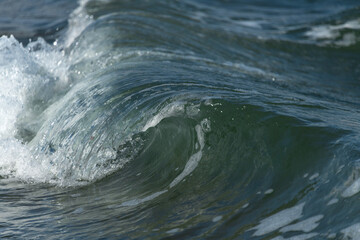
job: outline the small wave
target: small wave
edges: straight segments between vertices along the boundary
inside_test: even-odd
[[[238,238],[311,239],[342,234],[346,237],[357,237],[357,197],[360,191],[359,170],[348,162],[359,157],[357,100],[337,85],[328,89],[326,84],[336,78],[340,81],[357,79],[357,57],[347,50],[297,44],[302,41],[333,46],[352,46],[359,41],[360,20],[351,15],[347,20],[310,25],[334,12],[330,10],[319,14],[310,2],[298,3],[260,6],[260,2],[200,4],[193,1],[152,3],[147,1],[82,0],[70,16],[68,28],[58,40],[50,44],[40,38],[24,47],[15,37],[0,37],[0,178],[37,184],[22,184],[20,190],[6,186],[4,210],[11,209],[3,221],[18,226],[29,226],[19,230],[20,238],[34,238],[40,234],[32,228],[37,220],[41,229],[49,228],[54,237],[113,238],[124,236],[131,238],[162,238],[172,236],[182,238]],[[20,211],[27,219],[14,220]],[[326,73],[330,65],[336,67]],[[311,20],[305,19],[311,11]]]

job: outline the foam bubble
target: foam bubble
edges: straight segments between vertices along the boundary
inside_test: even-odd
[[[274,190],[273,189],[269,189],[265,191],[264,194],[267,195],[273,193]]]
[[[313,174],[313,175],[309,177],[309,180],[313,180],[319,177],[319,173],[317,173]]]
[[[174,234],[180,231],[182,229],[177,228],[173,228],[175,229],[172,229],[166,232],[168,234]]]
[[[217,216],[212,219],[213,222],[217,222],[221,220],[222,218],[222,216]]]

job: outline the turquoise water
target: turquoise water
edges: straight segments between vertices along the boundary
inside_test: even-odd
[[[260,1],[145,1],[81,0],[76,4],[71,1],[40,0],[28,2],[1,1],[0,44],[0,237],[14,239],[337,239],[360,239],[359,195],[360,187],[359,103],[360,57],[360,4],[356,1]]]

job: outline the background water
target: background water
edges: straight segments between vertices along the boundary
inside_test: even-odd
[[[360,123],[360,3],[354,0],[242,1],[145,1],[81,0],[77,3],[69,0],[2,1],[0,6],[0,71],[0,238],[20,239],[237,239],[360,239]]]

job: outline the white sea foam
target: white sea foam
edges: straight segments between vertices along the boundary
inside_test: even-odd
[[[322,215],[316,215],[318,216],[311,217],[297,223],[286,226],[280,229],[280,232],[299,231],[301,231],[307,233],[313,230],[319,225],[319,221],[325,216]]]
[[[315,40],[319,40],[326,44],[333,44],[341,46],[349,46],[355,44],[359,39],[352,33],[347,33],[343,35],[341,35],[341,31],[346,30],[359,30],[360,28],[360,19],[354,19],[356,20],[351,20],[346,22],[342,24],[330,25],[326,24],[312,27],[311,30],[308,31],[304,34],[308,37]]]
[[[40,182],[53,182],[67,174],[67,170],[61,168],[66,165],[70,172],[72,166],[64,161],[65,156],[61,149],[50,157],[39,150],[43,136],[37,136],[38,142],[31,142],[25,145],[18,138],[20,129],[26,129],[36,134],[44,121],[51,115],[51,111],[41,113],[45,108],[54,103],[56,97],[64,94],[72,84],[68,77],[68,71],[70,64],[60,44],[49,45],[41,38],[28,44],[25,48],[12,36],[8,37],[4,36],[0,38],[0,155],[0,176],[12,176],[24,180]],[[66,45],[70,45],[89,23],[89,17],[85,16],[85,8],[86,0],[79,1],[79,6],[71,15],[69,22],[69,29],[63,41]]]
[[[337,198],[334,198],[330,200],[327,204],[329,206],[335,204],[339,201]]]
[[[166,233],[170,234],[174,234],[180,231],[182,229],[177,228],[173,228],[175,229],[172,229],[166,232]]]
[[[360,239],[360,223],[356,223],[356,224],[350,226],[342,230],[341,233],[343,233],[345,238],[346,237],[352,239]]]
[[[178,116],[184,114],[185,110],[184,104],[176,102],[168,105],[164,108],[157,114],[148,121],[143,128],[142,131],[145,131],[150,128],[156,126],[159,122],[165,118],[172,116]]]
[[[83,31],[85,28],[93,22],[93,17],[87,14],[85,7],[89,0],[81,0],[78,2],[79,6],[74,10],[70,16],[69,21],[69,26],[64,39],[64,43],[65,47],[69,47],[75,40]]]
[[[302,203],[295,206],[281,211],[262,220],[260,222],[256,227],[252,228],[252,230],[255,230],[253,236],[261,236],[269,233],[279,229],[289,224],[302,217],[302,213],[305,203]]]
[[[243,20],[241,21],[236,21],[236,23],[238,23],[240,25],[251,28],[261,29],[262,28],[261,24],[264,22],[259,21]]]
[[[309,180],[313,180],[319,177],[319,173],[317,173],[313,174],[313,175],[309,177]]]
[[[41,39],[31,43],[26,49],[12,36],[8,37],[4,36],[0,38],[0,109],[0,171],[3,176],[10,175],[18,177],[22,179],[43,179],[51,176],[46,173],[50,171],[47,163],[39,163],[37,158],[33,156],[30,147],[23,144],[16,138],[17,130],[18,118],[20,114],[27,114],[30,122],[32,120],[31,115],[33,110],[28,107],[29,101],[41,101],[45,102],[50,101],[56,91],[63,88],[63,84],[67,84],[66,71],[66,63],[62,62],[63,57],[61,52],[55,50]]]
[[[198,125],[195,127],[196,133],[197,131],[198,142],[200,146],[200,147],[199,151],[194,154],[190,157],[183,170],[170,184],[170,188],[174,187],[176,185],[180,182],[187,176],[193,172],[198,165],[202,157],[202,152],[204,145],[204,133],[200,125]]]
[[[247,204],[244,204],[241,208],[245,209],[246,208],[249,206],[249,203],[245,203]]]
[[[0,132],[3,136],[6,132],[12,136],[17,116],[26,106],[29,97],[34,99],[34,95],[41,100],[48,101],[52,96],[54,91],[58,91],[62,84],[67,82],[66,73],[66,65],[62,60],[61,53],[52,49],[42,38],[29,44],[26,49],[12,36],[8,37],[4,36],[0,38],[0,76],[1,84],[0,97],[1,111],[2,111]],[[40,92],[38,91],[46,86],[46,92]]]
[[[269,189],[265,191],[264,194],[267,195],[272,193],[275,191],[273,189]]]
[[[341,196],[346,198],[347,197],[351,197],[356,194],[360,192],[360,178],[359,178],[353,182],[349,187],[345,189],[341,195]]]
[[[318,233],[310,233],[306,234],[303,234],[297,235],[287,238],[285,238],[281,236],[279,236],[275,238],[271,239],[272,240],[305,240],[310,239],[318,235]]]
[[[222,218],[222,216],[217,216],[212,219],[213,222],[217,222],[221,220]]]
[[[167,192],[167,190],[161,190],[163,191],[156,192],[143,198],[140,198],[131,200],[124,202],[120,205],[121,207],[128,206],[136,206],[138,205],[152,200]]]
[[[331,233],[327,235],[327,238],[330,239],[334,239],[336,237],[336,233]]]

